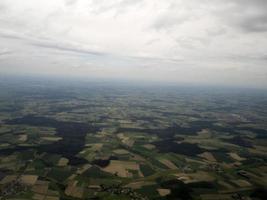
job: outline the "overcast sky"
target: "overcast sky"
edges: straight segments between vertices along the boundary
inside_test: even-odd
[[[243,86],[260,87],[267,87],[267,0],[0,0],[0,73],[25,75],[29,74],[71,76],[106,79],[117,79],[163,81],[182,83]]]

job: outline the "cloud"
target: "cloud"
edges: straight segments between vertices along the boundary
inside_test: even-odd
[[[98,56],[102,56],[106,55],[106,53],[100,52],[95,51],[81,48],[77,46],[63,45],[43,43],[32,43],[33,46],[44,48],[52,49],[62,51],[70,52],[80,54],[91,55]]]
[[[237,28],[245,32],[249,33],[262,32],[266,32],[267,30],[267,11],[266,13],[267,5],[267,1],[263,0],[252,0],[254,1],[246,0],[228,0],[224,3],[228,6],[223,7],[217,11],[216,10],[218,16],[229,25],[235,28]]]
[[[5,49],[0,49],[0,57],[3,56],[9,55],[13,53],[12,51]]]
[[[65,1],[65,5],[68,6],[72,6],[78,2],[78,0],[63,0]]]
[[[144,0],[105,0],[92,0],[90,6],[89,4],[90,9],[89,10],[95,14],[97,14],[97,15],[112,11],[114,12],[114,16],[118,16],[128,11],[127,10],[136,6],[143,2]]]
[[[4,50],[1,55],[4,59],[0,59],[0,72],[29,73],[53,74],[70,76],[95,76],[130,79],[159,80],[179,82],[195,82],[215,84],[219,82],[223,84],[231,79],[231,84],[252,84],[248,79],[255,78],[253,85],[267,85],[267,80],[256,78],[260,74],[266,74],[267,33],[267,0],[261,0],[163,0],[62,0],[45,1],[31,0],[23,1],[19,0],[2,0],[0,4],[0,49]]]

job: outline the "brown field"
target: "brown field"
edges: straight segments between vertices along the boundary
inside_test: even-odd
[[[81,167],[79,169],[78,167],[77,174],[82,174],[83,173],[91,167],[91,165],[90,164],[86,164]]]
[[[229,156],[234,159],[238,161],[242,161],[247,159],[241,157],[236,153],[231,152],[230,154],[229,152]]]
[[[217,162],[217,161],[214,157],[212,153],[208,152],[204,152],[204,153],[198,155],[198,156],[207,160],[208,161],[213,162]]]
[[[132,147],[134,143],[134,140],[129,137],[125,136],[123,133],[119,133],[118,135],[117,133],[117,137],[121,140],[122,143],[130,147]]]
[[[33,197],[34,200],[45,200],[45,195],[39,194],[34,194]]]
[[[139,166],[140,165],[135,162],[123,161],[114,160],[111,160],[110,164],[106,167],[102,169],[105,171],[114,174],[116,174],[121,177],[132,177],[132,173],[127,170],[137,170],[139,174],[139,176],[143,176],[140,170]]]
[[[205,138],[210,138],[211,137],[211,133],[210,130],[206,129],[202,129],[199,133],[198,131],[198,136],[204,139]]]
[[[69,180],[74,180],[77,176],[77,174],[73,174],[71,175],[66,179],[68,180],[71,181]]]
[[[143,157],[137,154],[132,154],[131,157],[132,155],[131,160],[141,161],[145,161],[147,160]]]
[[[180,173],[174,174],[177,178],[187,184],[188,183],[198,182],[203,181],[211,182],[215,180],[215,178],[211,175],[210,174],[210,173],[202,171],[198,171],[194,173]]]
[[[10,146],[10,144],[8,143],[2,143],[1,142],[0,147],[3,148]]]
[[[146,144],[142,146],[149,150],[152,150],[156,148],[155,145],[151,144]]]
[[[46,196],[45,200],[59,200],[59,197],[55,196]]]
[[[173,170],[178,169],[176,165],[171,162],[170,160],[164,159],[160,159],[159,161],[170,169],[175,169]]]
[[[73,185],[69,185],[65,190],[65,194],[68,196],[71,196],[77,198],[83,198],[84,190],[84,188]]]
[[[248,187],[252,186],[251,183],[248,182],[248,181],[240,179],[236,180],[231,180],[231,182],[232,182],[238,186],[241,187]]]
[[[59,197],[55,196],[48,196],[41,194],[34,194],[33,197],[34,200],[59,200]]]
[[[43,194],[47,194],[49,183],[48,181],[39,181],[39,179],[33,187],[32,186],[32,191],[36,193]]]
[[[204,195],[200,195],[201,199],[206,200],[233,200],[232,196],[230,195],[232,194],[202,194]]]
[[[30,185],[34,185],[36,182],[38,178],[38,176],[34,175],[22,175],[20,179],[23,184]]]
[[[197,160],[189,158],[185,157],[187,158],[185,158],[186,162],[191,163],[193,163],[191,162],[201,164],[205,165],[206,163],[202,161]]]
[[[255,144],[254,148],[248,148],[249,152],[253,154],[256,154],[262,156],[266,156],[267,154],[267,147],[260,146],[256,146]]]
[[[124,149],[117,149],[112,151],[116,154],[122,155],[129,154],[129,151],[128,151]]]
[[[224,181],[218,181],[218,184],[222,186],[226,189],[232,189],[235,187],[230,184]]]
[[[164,189],[161,188],[157,189],[157,190],[160,196],[166,196],[170,194],[171,192],[171,190],[169,189]]]
[[[69,161],[67,158],[62,158],[64,157],[60,158],[60,160],[58,162],[57,166],[61,166],[62,167],[67,165]]]
[[[25,142],[27,140],[28,136],[27,134],[21,134],[23,135],[19,135],[19,139],[17,139],[21,142]]]
[[[132,182],[126,185],[125,187],[129,187],[133,189],[139,189],[143,187],[143,186],[154,185],[157,183],[149,181],[144,182],[146,181],[139,181],[137,182]]]
[[[103,143],[94,143],[90,144],[87,144],[86,147],[90,147],[90,150],[93,151],[100,151],[102,149],[103,145]]]
[[[58,141],[62,139],[61,137],[57,137],[53,136],[54,137],[41,137],[42,140],[54,142]]]
[[[55,190],[48,190],[47,193],[48,196],[59,196],[59,192]]]
[[[0,184],[6,184],[11,182],[17,179],[17,176],[15,175],[8,175],[4,177],[0,182]]]

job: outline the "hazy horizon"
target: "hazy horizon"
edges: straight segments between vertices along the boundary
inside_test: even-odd
[[[228,0],[224,1],[170,0],[163,1],[137,0],[88,0],[68,0],[40,1],[33,0],[23,1],[16,0],[12,1],[2,0],[0,4],[0,75],[9,76],[61,77],[67,79],[94,80],[103,81],[107,80],[141,82],[160,83],[183,85],[200,85],[255,88],[267,88],[267,11],[267,0]]]

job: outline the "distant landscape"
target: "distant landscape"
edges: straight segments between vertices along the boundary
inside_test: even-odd
[[[239,200],[243,199],[260,200],[267,199],[267,94],[265,90],[169,86],[165,85],[152,85],[85,82],[69,82],[40,79],[23,80],[6,78],[1,81],[0,92],[0,199],[21,200],[27,199],[42,200],[101,199],[168,199]]]

